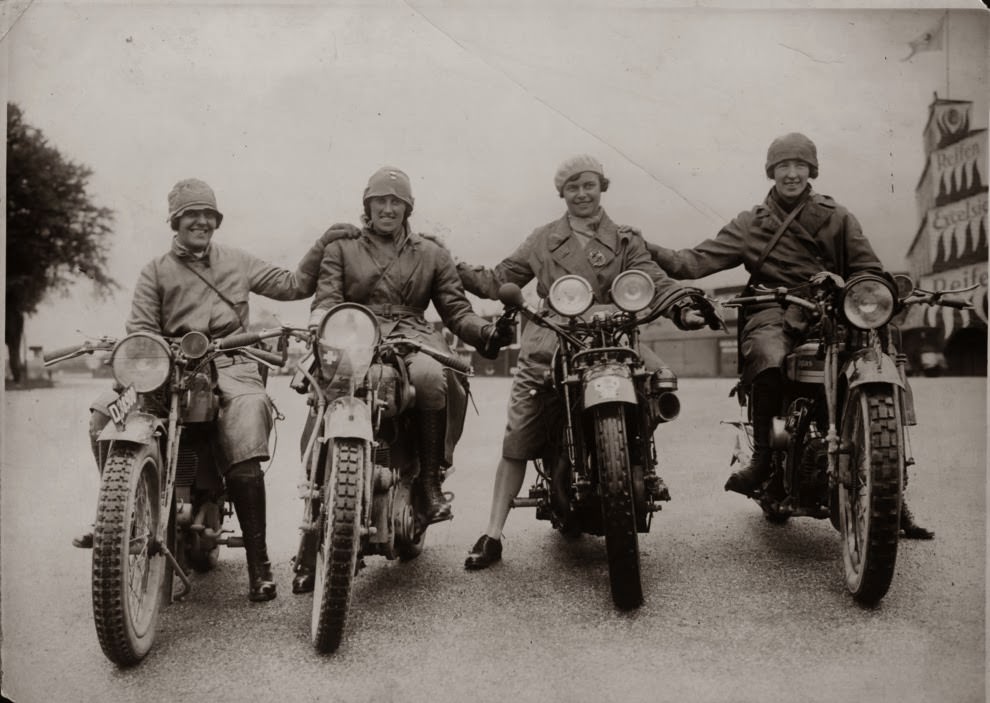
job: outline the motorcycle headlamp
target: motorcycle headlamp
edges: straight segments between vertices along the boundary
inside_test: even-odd
[[[195,331],[191,331],[184,335],[180,341],[180,350],[188,359],[198,359],[203,357],[209,349],[210,345],[210,341],[208,336],[201,332]]]
[[[618,308],[626,312],[634,313],[646,308],[654,298],[655,286],[652,280],[646,273],[636,270],[629,270],[620,274],[615,278],[611,287],[612,300]]]
[[[867,274],[848,281],[841,294],[841,308],[846,319],[851,325],[864,330],[876,329],[888,323],[894,314],[895,302],[895,292],[891,283],[883,277],[873,274]]]
[[[318,351],[317,357],[325,376],[330,376],[342,369],[353,375],[363,375],[370,366],[377,345],[380,339],[380,329],[377,318],[371,311],[361,305],[346,303],[335,306],[326,312],[318,327],[317,341]]]
[[[566,275],[559,278],[551,285],[548,296],[549,304],[554,311],[562,315],[570,317],[578,316],[585,312],[592,304],[594,298],[591,286],[584,278],[576,275]]]
[[[161,337],[148,333],[134,333],[120,340],[113,350],[110,363],[112,374],[117,383],[124,387],[133,386],[137,393],[148,393],[161,387],[168,379],[171,368],[172,356],[168,343]]]

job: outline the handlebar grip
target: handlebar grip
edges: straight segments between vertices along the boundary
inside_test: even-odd
[[[939,304],[947,307],[959,309],[964,309],[971,308],[969,301],[951,298],[944,297],[939,300]]]
[[[471,374],[473,370],[470,364],[462,361],[458,358],[447,355],[433,350],[424,346],[420,346],[419,351],[429,356],[442,364],[456,371],[466,374]]]
[[[47,362],[79,352],[87,350],[87,344],[77,345],[56,349],[50,352],[46,352],[43,356],[44,361]]]
[[[222,350],[226,350],[238,347],[249,346],[258,343],[263,338],[258,333],[246,332],[232,335],[223,339],[218,342],[218,349]]]
[[[284,366],[285,360],[281,354],[261,349],[251,349],[250,354],[269,363],[280,367]]]

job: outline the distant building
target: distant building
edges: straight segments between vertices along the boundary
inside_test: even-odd
[[[919,287],[929,290],[956,290],[975,284],[980,286],[972,295],[976,311],[959,310],[938,306],[914,306],[900,324],[910,368],[915,372],[932,373],[942,371],[951,375],[986,375],[987,365],[988,201],[987,170],[987,129],[970,130],[971,101],[938,99],[937,95],[929,107],[929,117],[923,136],[926,164],[916,189],[916,201],[920,224],[907,255],[912,278]]]

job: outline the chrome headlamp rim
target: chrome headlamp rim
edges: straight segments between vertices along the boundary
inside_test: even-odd
[[[181,351],[188,359],[199,359],[203,357],[209,349],[210,343],[210,338],[204,333],[197,331],[190,331],[181,338],[179,345]]]
[[[879,274],[865,273],[848,280],[842,290],[839,303],[844,318],[850,325],[863,330],[877,329],[887,324],[893,317],[896,310],[897,292],[891,281]]]
[[[172,353],[169,343],[161,336],[148,332],[134,332],[118,341],[111,353],[110,368],[115,381],[125,388],[132,386],[137,393],[150,393],[162,387],[169,379],[172,363]],[[133,347],[145,347],[135,355]],[[134,368],[136,359],[138,359],[140,368]]]
[[[365,336],[365,338],[358,337],[349,343],[348,349],[354,350],[359,349],[367,351],[369,365],[374,351],[381,339],[381,328],[377,317],[368,307],[355,303],[341,303],[327,310],[323,315],[317,327],[316,344],[318,353],[316,355],[319,363],[325,363],[323,349],[341,349],[342,339],[338,331],[344,329],[349,329]],[[354,313],[359,315],[358,319],[366,319],[368,323],[363,329],[348,322],[343,322],[333,326],[338,332],[327,339],[327,331],[335,318]]]
[[[560,315],[571,317],[580,316],[590,308],[595,300],[593,290],[589,282],[581,276],[573,274],[568,274],[555,280],[548,291],[547,300],[551,308]]]
[[[655,295],[655,284],[648,274],[642,271],[631,269],[621,273],[614,279],[610,290],[613,303],[623,311],[633,313],[646,309],[652,301]]]

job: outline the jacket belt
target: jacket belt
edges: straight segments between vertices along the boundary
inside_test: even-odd
[[[422,319],[424,315],[425,310],[403,305],[389,304],[372,304],[366,306],[377,316],[392,319],[397,319],[405,317],[414,317]]]

